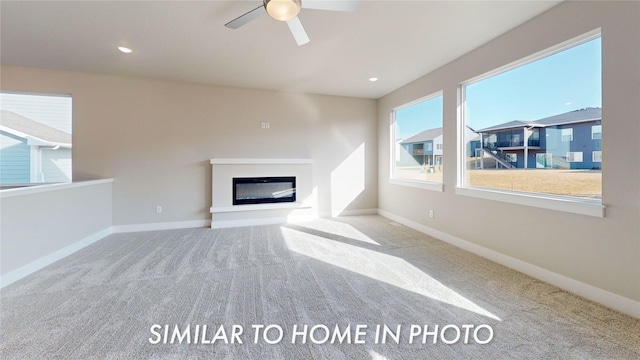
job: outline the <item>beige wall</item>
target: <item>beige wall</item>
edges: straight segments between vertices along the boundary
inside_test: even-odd
[[[560,5],[483,46],[379,100],[379,208],[407,219],[562,275],[630,299],[640,301],[640,166],[638,146],[640,139],[640,2],[599,3],[589,2],[567,2]],[[592,30],[602,27],[603,64],[603,203],[607,205],[606,218],[598,218],[455,195],[456,177],[455,161],[456,157],[457,87],[459,83]],[[444,90],[444,142],[445,160],[444,177],[445,191],[441,193],[389,184],[389,114],[392,108],[440,90]],[[435,209],[435,219],[428,219],[428,209]]]
[[[299,94],[221,87],[85,73],[2,66],[1,90],[36,92],[68,93],[73,95],[73,180],[115,178],[113,186],[113,225],[120,225],[189,221],[210,219],[211,181],[210,158],[313,158],[313,182],[318,192],[320,213],[331,213],[331,195],[344,183],[348,183],[353,177],[365,179],[360,192],[351,195],[345,210],[377,208],[376,100]],[[361,163],[336,177],[341,164],[363,148]],[[264,121],[271,122],[270,130],[263,130],[259,124]],[[163,213],[155,214],[156,205],[163,205]]]
[[[0,230],[0,274],[3,286],[47,265],[110,233],[112,224],[112,182],[107,180],[74,184],[62,184],[7,190],[1,193]]]

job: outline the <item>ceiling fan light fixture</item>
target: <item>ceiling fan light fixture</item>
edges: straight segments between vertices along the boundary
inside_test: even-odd
[[[263,0],[264,7],[271,17],[277,20],[282,21],[288,21],[296,17],[300,11],[301,7],[301,0]]]

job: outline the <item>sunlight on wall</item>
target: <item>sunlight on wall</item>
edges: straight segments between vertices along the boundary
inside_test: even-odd
[[[292,227],[282,226],[281,231],[287,247],[291,250],[298,253],[326,263],[426,297],[500,321],[497,316],[477,305],[401,258],[371,249],[372,245],[366,244],[359,245],[353,244],[353,239],[339,232],[333,226],[331,232],[300,226]],[[367,237],[363,233],[360,237]],[[352,228],[352,232],[358,230]]]
[[[331,216],[338,216],[365,190],[365,144],[363,143],[355,150],[337,167],[331,172]]]

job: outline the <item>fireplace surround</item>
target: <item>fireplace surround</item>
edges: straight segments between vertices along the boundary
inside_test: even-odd
[[[278,159],[268,158],[211,158],[211,227],[216,228],[281,223],[306,220],[318,217],[317,208],[317,193],[313,178],[313,159],[289,158]],[[295,183],[289,179],[285,184],[273,185],[263,182],[264,178],[281,180],[286,177],[295,178]],[[259,179],[240,186],[241,196],[238,196],[237,179],[246,179],[249,178]],[[265,201],[253,202],[256,197],[269,198]],[[268,196],[256,196],[256,192],[265,192]],[[240,204],[235,197],[244,197],[250,199],[240,199]],[[257,189],[263,185],[269,189]]]

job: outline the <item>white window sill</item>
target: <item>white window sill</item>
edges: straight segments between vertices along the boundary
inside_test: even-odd
[[[490,189],[470,188],[456,187],[456,195],[460,195],[510,203],[547,209],[585,215],[601,218],[605,216],[605,210],[606,206],[602,204],[600,200],[583,199],[572,197],[557,196],[541,194],[536,194],[513,192],[503,191]]]
[[[422,181],[404,179],[392,178],[388,180],[390,184],[405,186],[417,188],[430,190],[432,191],[443,192],[444,187],[442,183]]]

